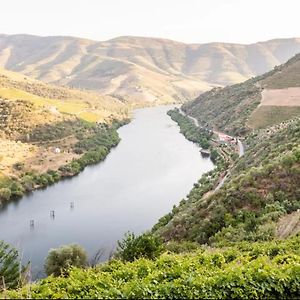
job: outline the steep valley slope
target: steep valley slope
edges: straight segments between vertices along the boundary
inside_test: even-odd
[[[235,135],[242,135],[254,129],[265,128],[300,115],[300,54],[297,54],[283,65],[277,66],[271,71],[262,75],[252,78],[242,83],[222,88],[215,88],[201,95],[193,101],[183,105],[182,109],[188,114],[194,117],[203,125]]]
[[[167,241],[175,240],[180,241],[191,241],[203,244],[208,243],[212,245],[225,245],[233,242],[270,240],[276,238],[285,238],[299,231],[300,187],[300,110],[299,91],[300,55],[296,55],[286,63],[263,75],[254,78],[240,84],[210,91],[201,95],[197,99],[183,105],[183,110],[198,120],[201,125],[219,129],[228,133],[241,135],[246,146],[245,154],[231,163],[227,170],[227,179],[220,189],[216,188],[223,176],[224,169],[218,167],[201,178],[184,200],[167,215],[160,219],[153,229]],[[261,100],[264,92],[270,93],[267,100]]]

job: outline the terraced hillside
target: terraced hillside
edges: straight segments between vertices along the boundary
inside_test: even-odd
[[[201,44],[187,44],[163,39],[136,37],[121,37],[101,42],[71,37],[42,37],[26,35],[0,35],[0,66],[16,71],[49,83],[54,83],[88,89],[98,90],[103,94],[113,95],[125,101],[160,103],[179,101],[195,98],[198,94],[215,86],[223,86],[240,82],[257,75],[261,74],[282,63],[300,51],[300,39],[279,39],[247,45],[219,43]]]
[[[284,121],[300,115],[300,55],[298,54],[286,63],[276,67],[271,71],[260,76],[248,80],[243,83],[223,88],[216,88],[201,95],[193,101],[185,104],[182,108],[186,113],[196,118],[201,124],[206,125],[208,124],[216,129],[221,130],[234,135],[243,135],[253,129],[264,128]]]
[[[128,116],[129,108],[117,99],[88,92],[52,86],[29,78],[19,74],[1,70],[0,75],[0,202],[19,196],[27,191],[53,183],[63,176],[69,176],[76,174],[88,164],[94,163],[104,158],[111,148],[119,142],[119,138],[116,129]]]

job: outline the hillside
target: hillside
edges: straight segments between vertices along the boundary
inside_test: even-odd
[[[113,260],[105,264],[93,268],[83,269],[74,268],[70,272],[69,276],[49,277],[31,285],[27,285],[18,290],[3,290],[1,297],[7,299],[22,299],[26,298],[35,299],[59,299],[63,298],[72,299],[78,298],[91,299],[137,299],[170,299],[231,299],[236,298],[255,299],[259,298],[270,299],[297,299],[299,295],[299,269],[300,255],[298,246],[300,241],[299,236],[288,241],[261,243],[245,243],[224,249],[216,249],[204,247],[189,253],[176,254],[171,252],[162,254],[159,258],[153,260],[141,258],[131,262],[124,262],[117,260]]]
[[[0,35],[0,66],[25,74],[45,82],[71,86],[99,91],[103,94],[109,94],[125,101],[140,101],[164,103],[191,99],[214,86],[221,86],[241,82],[253,76],[261,74],[282,63],[300,51],[300,39],[279,39],[247,45],[219,43],[201,44],[186,44],[169,40],[153,38],[133,37],[121,37],[101,42],[71,37],[42,37],[26,35]]]
[[[58,87],[37,81],[20,74],[0,69],[0,203],[19,196],[33,189],[47,185],[59,180],[60,177],[75,175],[87,165],[102,160],[113,146],[120,142],[116,129],[120,125],[128,118],[129,108],[117,99],[107,96],[102,96],[96,93],[79,91],[74,89]]]
[[[165,241],[174,240],[186,240],[201,243],[208,243],[212,245],[225,245],[232,242],[265,240],[288,236],[299,231],[298,212],[300,205],[299,183],[300,179],[300,113],[299,82],[297,78],[300,72],[300,55],[298,54],[286,63],[265,74],[236,85],[212,90],[199,96],[196,100],[183,105],[182,110],[197,119],[201,125],[211,127],[234,134],[243,135],[246,152],[241,158],[233,157],[227,166],[217,162],[217,167],[199,180],[186,198],[181,201],[179,206],[175,207],[154,226],[153,230],[163,237]],[[221,154],[229,145],[220,144],[216,146],[214,138],[210,141],[210,145]],[[221,189],[217,187],[225,177],[225,182]],[[196,131],[197,127],[188,129],[188,134]],[[180,115],[179,110],[173,110],[172,115]],[[177,121],[181,128],[181,132],[187,136],[182,125]],[[190,127],[196,127],[195,122],[190,122]]]
[[[235,135],[242,135],[254,129],[265,128],[300,115],[300,53],[284,64],[276,67],[271,71],[262,75],[252,78],[242,83],[222,88],[216,88],[202,94],[193,101],[185,104],[182,108],[186,113],[196,118],[202,124]]]

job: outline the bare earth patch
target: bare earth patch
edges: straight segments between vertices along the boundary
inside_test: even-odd
[[[267,89],[262,92],[262,95],[261,106],[300,106],[300,88],[298,87],[290,87],[292,88],[280,89]]]
[[[51,169],[52,170],[56,170],[61,166],[65,165],[72,161],[72,159],[75,159],[80,157],[81,156],[73,153],[64,152],[58,153],[54,153],[53,149],[51,148],[46,149],[40,148],[35,157],[28,159],[25,163],[25,167],[32,170],[36,171],[40,174],[44,173]]]
[[[1,171],[8,172],[9,169],[16,163],[24,162],[24,161],[32,158],[36,156],[38,148],[36,146],[19,142],[4,139],[0,139],[0,165]]]

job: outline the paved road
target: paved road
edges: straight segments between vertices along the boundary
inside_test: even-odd
[[[243,143],[238,139],[237,138],[239,150],[239,157],[242,157],[244,155],[245,151],[245,149]],[[179,108],[180,113],[184,114],[183,115],[187,116],[192,120],[193,120],[196,126],[201,127],[197,119],[187,114]],[[222,134],[222,132],[221,132],[214,131],[214,133],[218,135],[220,133]]]

